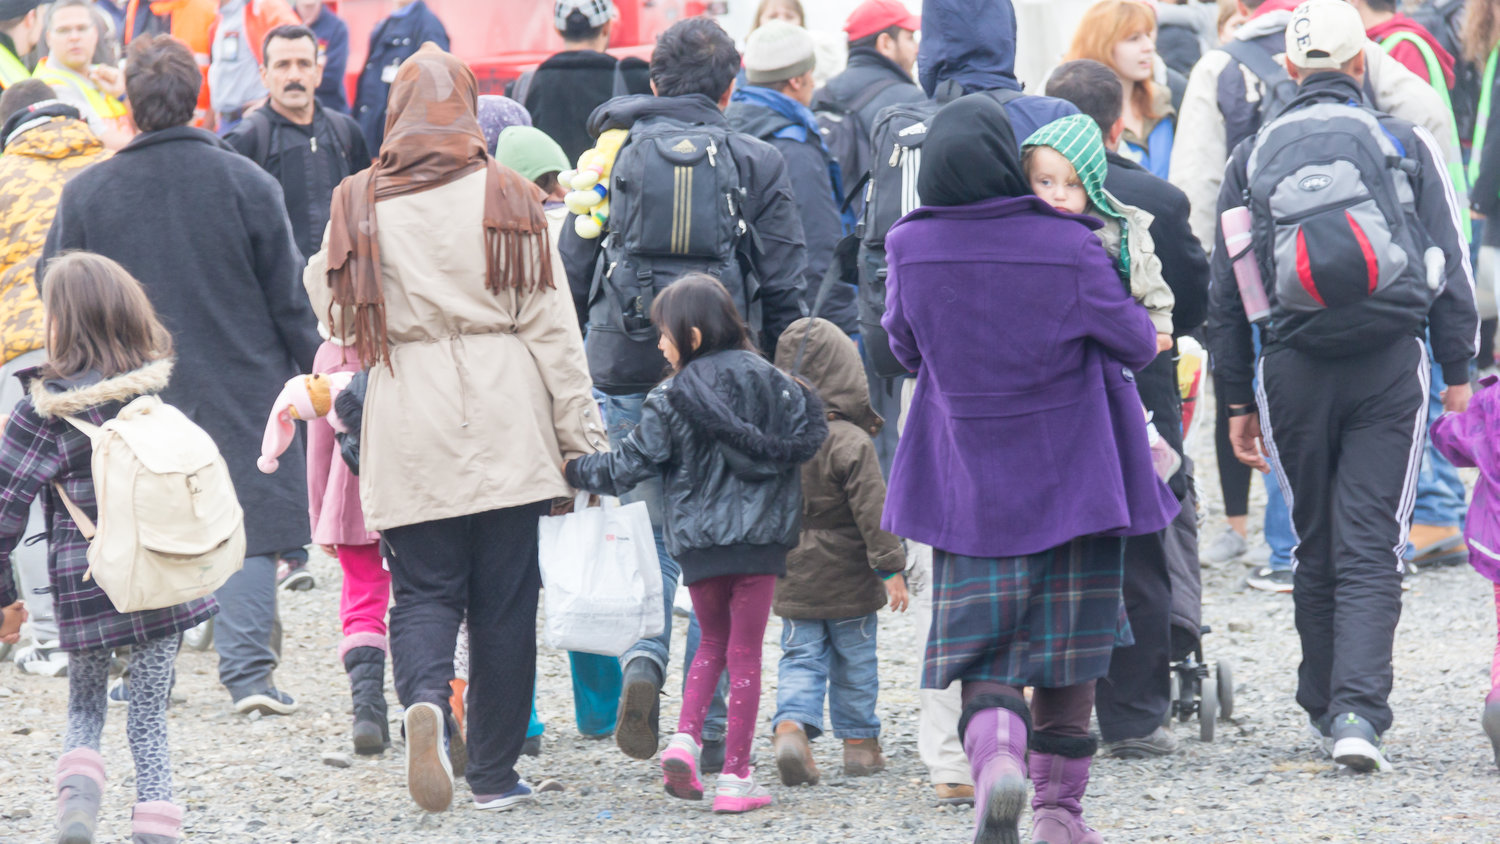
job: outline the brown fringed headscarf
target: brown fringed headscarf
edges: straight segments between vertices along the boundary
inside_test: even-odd
[[[354,347],[363,365],[390,364],[376,218],[377,201],[415,193],[447,184],[482,169],[488,169],[483,222],[486,237],[488,290],[496,294],[510,287],[529,292],[538,286],[553,287],[548,231],[540,188],[490,158],[477,118],[477,81],[468,66],[429,42],[400,66],[390,91],[385,136],[376,164],[344,180],[333,193],[327,255],[333,308],[353,308]]]

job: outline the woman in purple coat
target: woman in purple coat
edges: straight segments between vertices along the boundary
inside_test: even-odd
[[[1146,311],[1128,295],[1087,218],[1059,213],[1030,193],[1015,138],[1001,106],[981,93],[956,100],[932,118],[917,184],[924,205],[897,223],[887,238],[889,269],[885,325],[893,352],[918,378],[895,459],[882,527],[898,535],[934,546],[933,616],[922,686],[939,689],[960,680],[964,705],[959,730],[976,781],[976,842],[1016,842],[1028,771],[1034,783],[1034,839],[1075,844],[1103,841],[1080,818],[1095,743],[1087,733],[1096,679],[1105,675],[1116,639],[1130,640],[1121,595],[1123,537],[1159,531],[1176,515],[1178,503],[1154,473],[1133,370],[1155,359],[1155,335]],[[1029,710],[1020,690],[1035,687]]]

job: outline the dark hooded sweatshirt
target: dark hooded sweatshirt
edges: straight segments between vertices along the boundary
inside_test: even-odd
[[[571,487],[615,496],[654,476],[662,477],[665,545],[682,567],[684,584],[725,575],[785,574],[787,551],[798,543],[801,503],[798,466],[815,455],[828,433],[822,402],[810,391],[750,351],[722,351],[698,358],[650,392],[642,408],[641,422],[612,451],[590,455],[568,462],[565,475]]]
[[[613,56],[590,50],[558,52],[538,66],[526,91],[523,105],[532,116],[533,125],[558,142],[570,162],[577,162],[582,153],[593,146],[594,140],[588,130],[588,119],[595,109],[615,96],[617,69],[629,94],[650,94],[649,65],[637,58],[617,59]]]
[[[1010,0],[925,0],[922,11],[922,33],[918,62],[920,81],[929,96],[939,96],[941,87],[957,86],[958,92],[941,92],[945,96],[1003,89],[1018,91],[1023,89],[1014,72],[1017,30],[1015,14]],[[1022,141],[1042,126],[1062,117],[1077,113],[1076,107],[1062,99],[1040,96],[1025,96],[1004,104],[1016,138]]]
[[[827,319],[803,320],[793,323],[783,335],[776,354],[776,365],[785,371],[795,370],[799,378],[816,389],[823,401],[828,421],[828,436],[814,458],[801,467],[802,527],[799,544],[787,557],[787,576],[777,583],[773,609],[778,616],[797,619],[848,619],[878,611],[887,602],[881,576],[902,572],[907,564],[900,539],[879,527],[887,491],[872,437],[882,429],[883,421],[872,408],[866,379],[856,344]]]

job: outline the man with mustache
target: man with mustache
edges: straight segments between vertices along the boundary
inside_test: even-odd
[[[236,150],[252,159],[281,183],[295,240],[304,259],[318,252],[329,216],[333,189],[346,177],[369,166],[372,158],[358,123],[349,116],[323,108],[314,97],[323,76],[315,34],[303,25],[286,25],[268,32],[262,50],[261,79],[270,96],[267,106],[252,112],[225,137]]]

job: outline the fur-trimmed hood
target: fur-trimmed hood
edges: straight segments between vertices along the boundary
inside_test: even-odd
[[[124,403],[142,395],[155,394],[164,391],[170,380],[174,362],[169,359],[155,361],[132,371],[102,379],[84,377],[71,380],[41,378],[39,369],[29,382],[29,392],[38,415],[47,418],[76,415],[92,407],[112,402]]]
[[[789,465],[797,466],[814,457],[828,433],[823,405],[817,394],[750,351],[725,351],[694,360],[674,377],[666,393],[669,404],[690,426],[716,441],[732,470],[742,478],[773,476]]]

